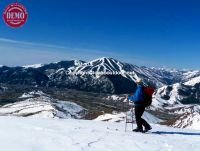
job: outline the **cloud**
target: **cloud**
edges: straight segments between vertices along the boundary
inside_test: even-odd
[[[78,48],[65,46],[49,44],[42,43],[38,43],[25,41],[21,41],[10,39],[4,38],[0,38],[0,43],[8,44],[7,46],[11,47],[12,46],[20,48],[25,47],[31,49],[35,49],[35,51],[39,50],[46,51],[57,51],[58,54],[60,52],[58,51],[63,51],[73,53],[75,54],[80,53],[84,53],[84,55],[89,55],[89,56],[93,55],[94,57],[109,56],[109,57],[114,56],[120,56],[123,54],[115,52],[106,50],[89,49],[83,48]]]
[[[94,53],[99,54],[105,54],[105,53],[109,55],[121,55],[115,52],[100,50],[94,49],[78,48],[71,47],[58,45],[49,44],[41,43],[29,42],[25,41],[21,41],[10,39],[4,38],[0,38],[0,44],[1,42],[9,44],[15,44],[19,46],[30,46],[32,48],[39,49],[44,48],[48,48],[46,49],[51,48],[51,49],[53,48],[65,50],[72,50],[78,52]]]
[[[147,59],[143,59],[139,56],[132,54],[134,53],[128,54],[123,53],[123,51],[113,51],[103,50],[91,49],[79,48],[49,44],[43,43],[39,43],[24,41],[20,41],[11,39],[3,38],[0,37],[0,64],[9,65],[9,66],[24,65],[29,64],[46,63],[63,60],[72,60],[74,59],[88,61],[98,58],[103,57],[111,57],[122,61],[139,65],[143,65],[147,64],[150,65],[155,64],[149,60],[148,62]]]
[[[66,49],[67,47],[55,45],[47,44],[37,43],[24,41],[20,41],[4,38],[0,38],[0,42],[9,43],[14,44],[18,44],[32,46],[37,46],[48,47],[53,48]]]
[[[30,64],[41,63],[46,63],[63,60],[74,60],[72,59],[83,60],[87,61],[103,56],[112,56],[113,54],[114,53],[105,51],[89,49],[76,48],[72,48],[65,46],[56,45],[39,43],[23,41],[21,41],[10,39],[4,38],[0,38],[0,64],[8,65],[9,66],[13,66]]]

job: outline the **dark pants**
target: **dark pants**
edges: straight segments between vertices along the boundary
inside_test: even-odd
[[[142,117],[143,114],[145,110],[145,106],[135,106],[135,115],[137,127],[139,129],[143,129],[142,125],[143,126],[146,128],[144,129],[147,129],[151,127]]]

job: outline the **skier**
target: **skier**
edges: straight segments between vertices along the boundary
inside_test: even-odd
[[[144,96],[143,84],[142,79],[138,79],[136,82],[137,84],[137,88],[134,95],[129,95],[128,98],[129,100],[134,102],[135,106],[135,116],[136,120],[137,128],[132,131],[139,132],[146,132],[152,129],[150,125],[142,118],[142,116],[145,110],[145,105],[143,104]],[[143,128],[144,125],[144,130]]]

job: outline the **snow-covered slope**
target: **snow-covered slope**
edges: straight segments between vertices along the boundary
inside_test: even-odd
[[[193,129],[200,130],[200,113],[198,112],[194,112],[189,114],[187,113],[183,114],[179,119],[179,120],[176,121],[173,125],[174,127],[183,128]]]
[[[153,102],[154,106],[158,107],[162,107],[170,105],[174,105],[183,103],[184,104],[189,104],[200,103],[200,84],[198,85],[196,85],[196,87],[179,83],[176,83],[176,84],[165,86],[158,89],[157,90],[154,96],[154,100]]]
[[[26,99],[19,102],[8,104],[5,105],[0,107],[0,115],[2,115],[7,116],[5,115],[14,116],[33,117],[53,118],[80,118],[85,115],[84,114],[85,109],[78,105],[72,102],[62,101],[50,98],[50,96],[46,95],[43,92],[39,91],[38,92],[34,92],[26,93],[21,96],[20,99]],[[36,97],[34,96],[37,95]]]
[[[21,99],[34,97],[37,96],[50,96],[46,94],[39,90],[37,91],[32,91],[27,93],[23,93],[19,98]]]
[[[126,113],[122,112],[121,113],[105,114],[101,115],[95,119],[93,120],[98,121],[104,121],[119,122],[125,122]],[[159,119],[153,115],[147,112],[144,112],[143,116],[144,120],[145,118],[148,122],[156,124],[161,122],[162,120]],[[131,121],[132,117],[132,113],[133,112],[129,111],[127,113],[127,120],[130,121]],[[135,115],[133,115],[133,118],[135,124]]]
[[[34,64],[32,65],[28,65],[22,66],[25,68],[38,68],[43,66],[43,64]]]
[[[25,65],[21,67],[28,68],[43,68],[56,69],[63,68],[63,67],[67,69],[68,67],[82,65],[80,64],[84,63],[84,61],[78,60],[73,60],[69,61],[63,61],[51,63],[45,64],[39,64]]]
[[[52,63],[46,64],[42,66],[39,68],[37,69],[40,71],[44,73],[49,77],[51,77],[52,74],[59,74],[57,73],[62,72],[62,70],[66,72],[67,71],[71,69],[69,68],[75,68],[73,67],[79,66],[84,63],[84,61],[78,60],[72,60],[68,61],[63,61]]]
[[[162,108],[166,106],[171,106],[176,104],[180,104],[180,99],[182,99],[182,96],[179,95],[179,91],[178,91],[181,87],[181,85],[179,84],[175,84],[171,86],[166,86],[159,88],[156,92],[153,97],[153,102],[152,102],[154,107],[157,108]]]
[[[200,105],[183,105],[185,106],[180,106],[172,108],[171,109],[174,113],[179,115],[178,119],[174,122],[172,126],[180,128],[184,128],[200,130]]]
[[[196,77],[200,76],[200,71],[198,70],[195,70],[191,71],[187,71],[183,72],[182,79],[183,82],[186,82]]]
[[[61,151],[147,151],[187,151],[189,150],[194,151],[198,151],[200,147],[199,139],[200,131],[185,130],[166,127],[164,126],[152,125],[153,128],[152,133],[146,134],[139,133],[135,133],[131,131],[131,127],[129,127],[127,132],[124,131],[124,123],[101,122],[93,121],[71,120],[61,120],[39,119],[4,117],[0,117],[0,145],[2,151]]]
[[[197,84],[200,84],[200,76],[196,77],[195,77],[184,83],[185,85],[194,86]]]
[[[170,125],[175,127],[182,128],[187,128],[196,129],[200,130],[200,105],[194,105],[194,103],[200,103],[199,90],[197,87],[181,84],[176,84],[169,86],[165,86],[161,88],[158,89],[154,96],[152,105],[151,109],[157,110],[159,109],[164,111],[169,114],[174,115],[173,121]]]
[[[99,58],[91,61],[89,62],[87,62],[77,67],[74,71],[77,72],[86,71],[103,72],[122,72],[122,74],[125,70],[124,69],[126,68],[125,64],[122,63],[112,58],[108,58],[104,57],[103,58]],[[131,65],[130,67],[126,70],[131,70]]]

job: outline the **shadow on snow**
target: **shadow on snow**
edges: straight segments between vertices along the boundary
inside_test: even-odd
[[[194,133],[190,132],[174,132],[160,131],[154,131],[156,132],[152,132],[152,134],[173,134],[184,135],[197,136],[199,135],[200,137],[200,133],[196,133],[192,132]]]

